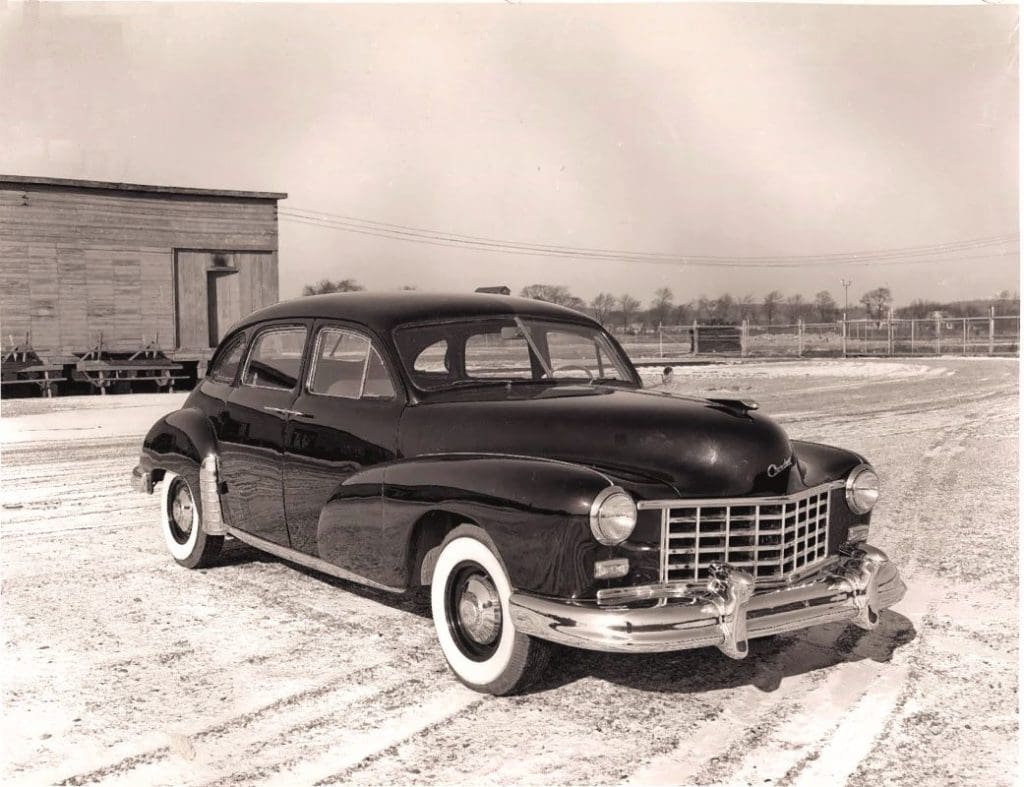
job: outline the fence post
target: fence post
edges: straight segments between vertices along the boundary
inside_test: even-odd
[[[662,327],[662,323],[659,321],[658,327],[659,349],[659,359],[664,360],[663,341]]]
[[[911,318],[910,323],[910,354],[913,355],[915,348],[915,331],[916,319]]]
[[[741,345],[741,357],[746,357],[748,350],[748,320],[743,318],[741,325],[740,343]]]
[[[845,311],[842,316],[841,348],[843,358],[847,357],[847,333],[848,335],[847,316]]]
[[[888,312],[887,323],[887,333],[888,355],[893,357],[894,351],[894,343],[892,319],[893,317],[893,310],[890,308]]]
[[[802,357],[803,352],[804,340],[804,322],[802,318],[798,318],[798,322],[797,326],[798,330],[798,357]]]
[[[968,325],[966,316],[963,319],[963,355],[967,356]]]
[[[694,319],[693,324],[693,354],[695,355],[699,353],[699,339],[698,324],[696,319]]]
[[[990,306],[988,341],[988,355],[994,355],[994,306]]]
[[[934,317],[935,323],[935,347],[936,355],[941,355],[941,316],[937,311]]]

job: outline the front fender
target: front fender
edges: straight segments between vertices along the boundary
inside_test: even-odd
[[[163,471],[171,471],[186,479],[193,491],[194,497],[202,515],[202,496],[200,492],[200,469],[203,459],[211,454],[217,456],[217,441],[213,426],[205,414],[196,408],[185,408],[168,414],[157,421],[151,428],[144,439],[140,461],[141,468],[155,478],[159,478]]]
[[[514,588],[546,595],[574,597],[593,592],[593,561],[610,556],[612,548],[600,545],[591,534],[589,524],[590,505],[597,493],[613,483],[607,476],[591,468],[558,461],[509,456],[473,454],[423,457],[388,464],[380,467],[383,498],[380,575],[374,579],[395,587],[412,585],[408,556],[418,523],[430,514],[444,513],[453,521],[475,523],[486,531],[504,561]],[[342,485],[367,488],[363,473]],[[319,537],[327,537],[325,520],[321,517]]]
[[[802,483],[807,488],[843,478],[856,466],[868,462],[864,457],[854,452],[833,446],[805,441],[792,440],[791,443],[798,474]]]
[[[807,488],[834,481],[844,479],[854,467],[868,462],[863,456],[848,450],[823,444],[801,441],[792,441],[796,468],[801,483]],[[869,525],[872,513],[860,515],[853,512],[846,503],[844,489],[837,489],[831,493],[832,514],[829,535],[829,554],[835,554],[848,537],[850,528],[856,525]]]

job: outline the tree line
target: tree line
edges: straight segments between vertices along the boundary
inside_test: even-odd
[[[532,284],[522,288],[520,296],[562,305],[587,313],[605,326],[629,331],[655,329],[659,326],[689,325],[695,322],[704,325],[735,325],[746,321],[751,324],[767,325],[803,322],[831,323],[841,318],[843,311],[829,290],[820,290],[810,301],[798,293],[787,295],[775,288],[758,299],[752,294],[737,296],[727,293],[712,299],[703,295],[696,299],[677,303],[673,291],[667,287],[659,288],[647,304],[630,294],[600,293],[589,302],[575,295],[564,285]],[[899,318],[928,318],[938,313],[945,317],[966,317],[987,316],[992,306],[997,316],[1020,314],[1019,295],[1005,290],[989,299],[943,303],[919,299],[906,306],[894,309],[892,291],[887,287],[877,287],[863,293],[856,304],[846,310],[848,319],[865,318],[883,320],[891,312]],[[354,279],[333,280],[324,279],[303,288],[303,296],[335,292],[361,291],[366,289]],[[401,290],[416,290],[407,284]]]
[[[744,322],[769,325],[790,322],[832,322],[840,317],[841,311],[830,291],[822,290],[809,300],[799,293],[787,295],[778,290],[771,290],[759,300],[752,294],[736,296],[727,293],[713,299],[703,295],[693,300],[677,303],[673,291],[667,287],[659,288],[646,306],[631,294],[600,293],[588,303],[571,293],[567,287],[560,285],[533,284],[523,288],[519,295],[571,307],[588,313],[607,327],[618,327],[628,330],[697,323],[704,325],[732,325]],[[875,313],[887,310],[892,298],[888,288],[880,288],[865,294],[865,306]]]

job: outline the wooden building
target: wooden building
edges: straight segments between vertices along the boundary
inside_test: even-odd
[[[4,394],[12,393],[23,379],[40,380],[43,366],[68,389],[75,380],[105,391],[120,382],[147,382],[152,375],[161,386],[203,373],[210,352],[230,325],[245,315],[278,300],[278,247],[277,202],[287,194],[185,188],[0,175],[0,323],[4,352]]]

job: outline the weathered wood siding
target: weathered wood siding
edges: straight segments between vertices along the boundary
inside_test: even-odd
[[[274,199],[214,196],[11,183],[0,180],[0,328],[6,346],[9,337],[21,342],[28,333],[36,350],[79,353],[95,345],[101,335],[106,349],[133,349],[158,337],[163,349],[205,349],[210,347],[206,266],[214,251],[223,253],[238,264],[237,282],[235,304],[227,291],[222,320],[237,310],[239,317],[278,300],[277,263],[277,205]],[[202,274],[184,287],[175,276],[176,259],[188,250],[200,250]],[[195,315],[197,338],[176,346],[177,332]]]

